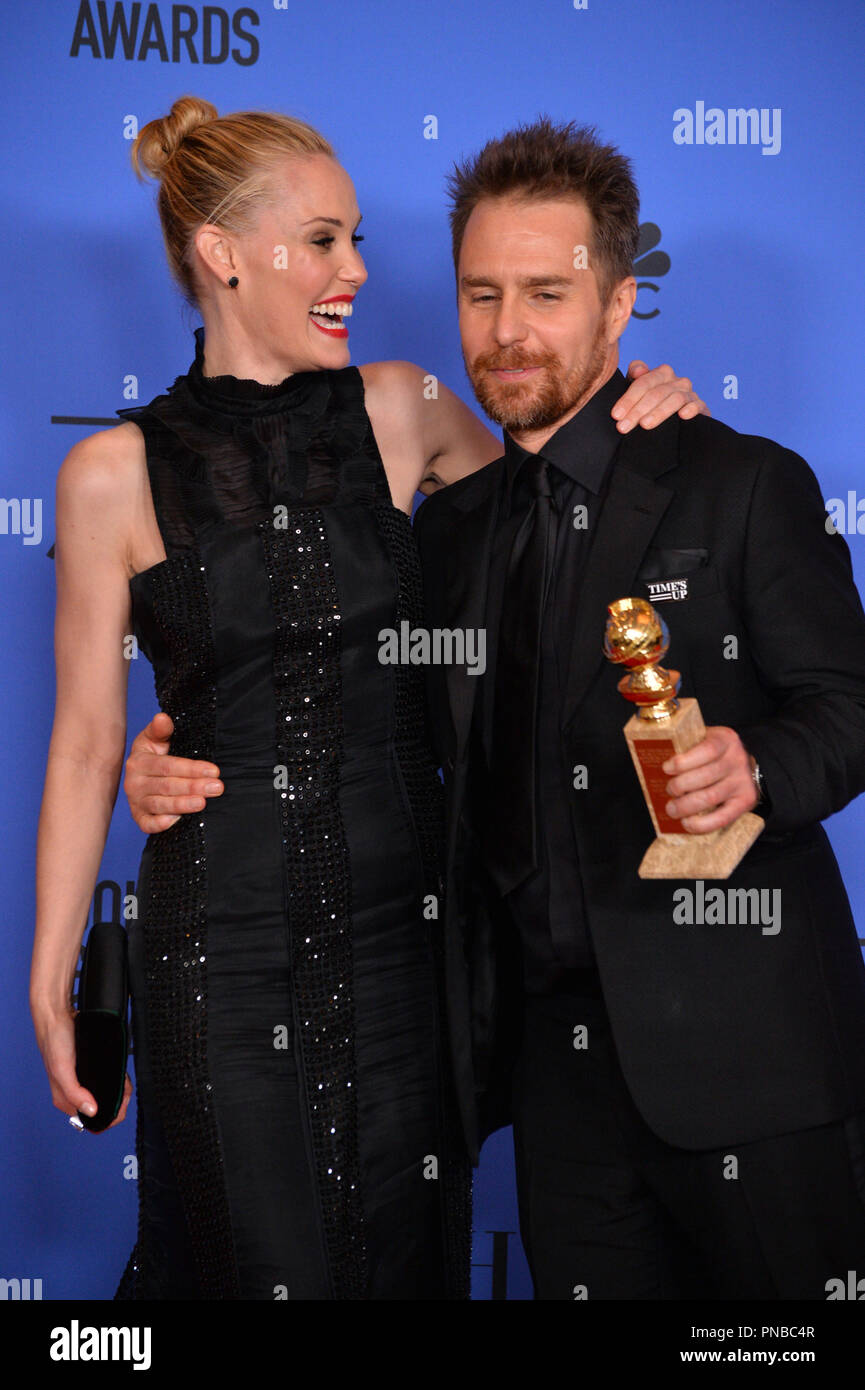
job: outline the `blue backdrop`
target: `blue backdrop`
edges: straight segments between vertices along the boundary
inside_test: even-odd
[[[5,1041],[0,1167],[5,1208],[0,1235],[0,1279],[30,1279],[30,1297],[110,1299],[133,1242],[136,1216],[134,1117],[104,1136],[77,1136],[52,1106],[27,1007],[36,828],[53,708],[53,527],[55,475],[68,448],[132,401],[149,401],[192,361],[195,316],[184,308],[167,274],[151,185],[136,182],[128,156],[137,129],[187,91],[209,98],[221,112],[254,107],[292,112],[323,130],[354,179],[364,220],[363,252],[370,274],[352,318],[353,361],[407,357],[472,401],[459,352],[443,180],[453,161],[509,127],[539,115],[590,122],[633,159],[642,196],[643,246],[636,317],[623,339],[623,360],[669,361],[692,379],[716,415],[739,430],[768,435],[808,458],[853,553],[861,592],[865,578],[865,489],[860,382],[865,351],[858,275],[862,265],[863,6],[860,0],[733,0],[700,6],[681,0],[485,0],[422,6],[386,0],[258,1],[245,7],[44,0],[3,6],[3,334],[0,562],[4,582],[1,705],[7,767],[0,787],[5,849],[0,866],[6,965],[0,1024]],[[476,1185],[475,1298],[531,1296],[518,1238],[509,1132],[487,1145]],[[121,793],[100,874],[106,910],[134,885],[142,843]],[[827,825],[854,905],[860,936],[865,935],[864,801]],[[129,727],[132,736],[156,710],[151,669],[143,657],[132,663]]]

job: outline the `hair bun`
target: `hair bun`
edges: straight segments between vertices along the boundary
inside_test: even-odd
[[[168,115],[148,122],[140,131],[132,145],[131,160],[140,179],[145,173],[156,178],[161,178],[166,165],[184,139],[200,126],[218,118],[218,111],[213,104],[199,97],[188,95],[176,99]]]

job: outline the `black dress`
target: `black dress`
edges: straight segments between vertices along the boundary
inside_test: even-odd
[[[139,1234],[116,1297],[150,1299],[428,1299],[469,1297],[470,1169],[455,1121],[440,983],[439,929],[442,790],[429,747],[421,668],[380,662],[381,631],[423,624],[420,571],[409,518],[393,505],[356,368],[297,373],[276,386],[203,373],[203,329],[196,330],[196,358],[186,375],[146,406],[116,412],[143,429],[154,507],[168,558],[131,579],[134,633],[154,668],[158,703],[175,721],[171,752],[218,763],[225,793],[145,843],[138,886],[138,917],[129,930],[138,1123]]]

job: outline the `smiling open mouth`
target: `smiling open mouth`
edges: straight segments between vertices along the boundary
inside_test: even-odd
[[[344,324],[344,319],[351,316],[354,308],[349,301],[332,301],[314,304],[308,313],[314,325],[321,331],[335,337],[347,337],[348,331]]]

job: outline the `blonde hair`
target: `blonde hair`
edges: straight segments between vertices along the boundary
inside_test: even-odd
[[[241,234],[254,230],[261,209],[273,195],[272,173],[284,158],[322,154],[335,157],[333,148],[319,132],[301,120],[280,113],[246,110],[220,117],[214,105],[203,99],[188,95],[175,100],[168,115],[146,123],[132,144],[131,159],[139,180],[149,175],[160,182],[157,204],[170,270],[191,307],[199,307],[192,249],[195,232],[206,223],[215,223],[230,233]]]

